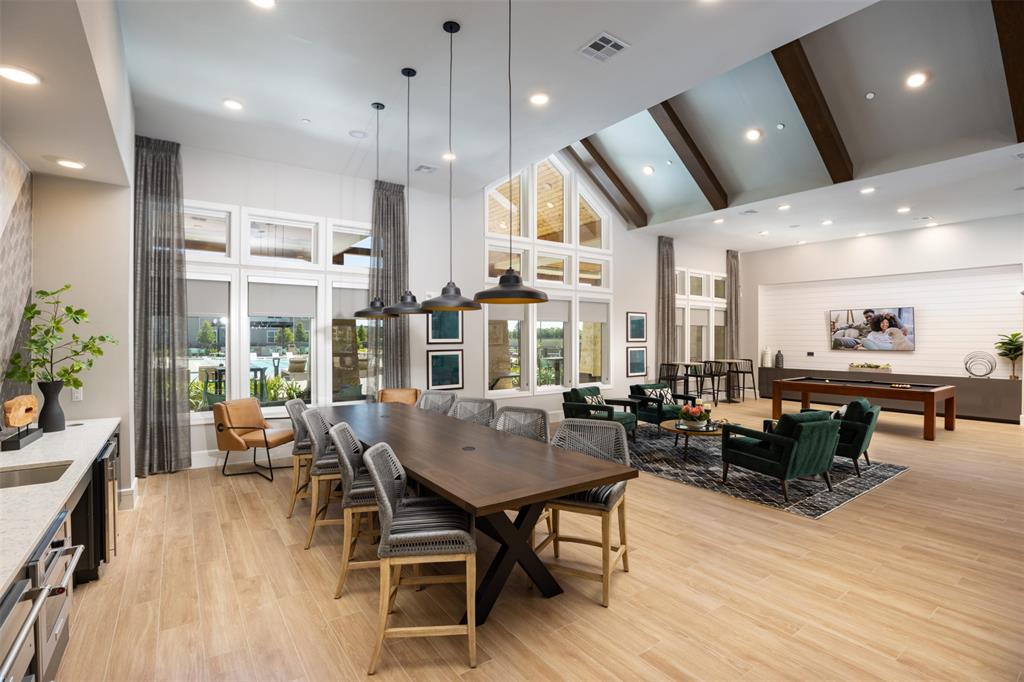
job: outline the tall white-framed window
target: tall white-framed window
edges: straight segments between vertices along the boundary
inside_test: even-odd
[[[559,392],[569,387],[584,384],[610,388],[614,373],[612,347],[612,297],[611,224],[609,210],[585,182],[556,155],[525,167],[516,176],[510,193],[507,180],[500,180],[485,188],[484,219],[486,244],[483,268],[486,282],[493,284],[509,265],[509,195],[513,197],[512,267],[520,273],[525,283],[548,293],[548,303],[528,306],[485,306],[486,342],[484,356],[487,395],[494,398]]]
[[[188,388],[189,408],[191,413],[210,413],[214,404],[229,399],[231,393],[229,389],[231,376],[229,354],[231,343],[231,308],[232,276],[227,273],[203,272],[190,272],[186,279],[186,340],[189,384]]]
[[[676,272],[676,324],[677,360],[695,362],[725,358],[725,342],[726,314],[729,303],[726,297],[726,274],[680,268]]]
[[[240,225],[239,208],[232,205],[193,200],[185,200],[183,209],[184,237],[187,260],[220,263],[237,262]]]
[[[321,217],[277,211],[243,208],[241,236],[244,263],[255,266],[321,269],[323,257],[320,251],[320,242],[323,238],[325,219]]]
[[[318,321],[317,308],[322,279],[290,278],[266,273],[247,273],[243,295],[243,309],[246,314],[243,332],[248,364],[244,372],[242,394],[255,397],[265,406],[282,406],[289,399],[302,398],[307,404],[315,402],[318,343],[317,325]]]
[[[365,284],[335,280],[331,282],[330,297],[331,312],[330,319],[330,361],[329,370],[330,402],[335,403],[365,400],[368,386],[368,341],[370,320],[355,317],[354,312],[368,305],[368,290]]]
[[[370,223],[332,219],[326,220],[327,230],[326,238],[322,240],[326,251],[322,257],[322,262],[326,264],[328,270],[334,270],[360,273],[367,272],[373,263],[370,236]]]

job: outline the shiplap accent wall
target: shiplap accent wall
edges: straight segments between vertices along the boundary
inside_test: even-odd
[[[845,369],[850,362],[890,363],[896,372],[905,373],[964,376],[963,359],[967,353],[980,350],[995,353],[993,345],[999,334],[1021,329],[1024,315],[1019,291],[1020,265],[845,279],[759,286],[759,335],[762,346],[768,346],[772,354],[781,349],[785,357],[785,366],[793,368]],[[836,309],[898,306],[915,307],[916,350],[911,352],[883,351],[832,351],[828,329],[828,311]],[[1008,377],[1011,363],[1000,357],[994,377]],[[807,357],[807,351],[814,351],[814,357]]]

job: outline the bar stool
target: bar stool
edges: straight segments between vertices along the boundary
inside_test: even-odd
[[[673,393],[677,393],[677,383],[681,377],[680,372],[680,363],[660,363],[659,368],[657,383],[663,383],[671,386]]]
[[[559,558],[559,542],[568,542],[600,547],[602,551],[602,571],[589,572],[547,563],[550,570],[562,570],[577,576],[602,583],[602,606],[609,606],[611,573],[621,558],[624,571],[629,572],[628,553],[626,535],[625,480],[561,497],[546,504],[551,511],[553,530],[535,549],[538,553],[549,544],[553,544],[555,558]],[[629,452],[624,427],[616,422],[571,418],[563,420],[552,441],[552,445],[603,459],[609,459],[629,466]],[[601,517],[602,537],[600,542],[587,538],[563,535],[560,531],[560,515],[563,511]],[[614,548],[611,544],[611,517],[618,514],[619,544]]]
[[[304,411],[302,416],[306,424],[312,447],[312,460],[310,468],[310,487],[311,505],[307,541],[304,549],[309,549],[316,528],[321,526],[340,525],[344,523],[343,518],[331,519],[326,518],[327,509],[329,504],[334,481],[340,481],[342,477],[338,460],[328,449],[330,426],[319,409],[311,408]],[[320,504],[321,483],[329,482],[327,498],[321,508]],[[326,517],[321,519],[321,514]]]
[[[365,452],[363,459],[374,485],[378,503],[381,536],[378,548],[380,585],[377,638],[367,674],[373,675],[380,660],[385,639],[398,637],[467,636],[470,668],[476,667],[476,547],[471,519],[464,511],[438,498],[405,498],[406,473],[388,443],[378,443]],[[403,584],[416,585],[465,582],[466,624],[453,625],[387,627],[388,615],[393,610],[399,586]],[[402,579],[403,566],[455,562],[465,563],[465,575],[416,576]]]
[[[749,374],[754,394],[755,401],[758,399],[754,369],[754,364],[752,359],[740,359],[732,362],[729,372],[732,376],[733,387],[738,386],[741,400],[745,400],[746,384],[746,378]]]
[[[312,458],[312,446],[310,440],[309,433],[302,415],[306,408],[305,403],[300,399],[295,398],[286,402],[285,407],[291,420],[294,436],[294,443],[292,455],[292,495],[289,510],[286,518],[292,518],[295,504],[298,499],[304,499],[309,497],[310,473]],[[305,481],[300,484],[301,477],[305,470]]]
[[[547,411],[543,409],[511,406],[504,406],[499,408],[494,420],[491,425],[496,430],[510,433],[546,443],[549,438],[549,421]]]
[[[473,422],[486,425],[489,425],[494,418],[496,406],[495,400],[475,398],[465,398],[459,397],[453,403],[447,415],[460,420]]]
[[[447,415],[456,397],[454,393],[448,391],[430,390],[426,390],[422,394],[415,404],[418,408]]]
[[[358,569],[378,567],[378,560],[350,561],[360,534],[364,513],[371,531],[373,530],[373,515],[378,509],[375,490],[373,483],[362,461],[363,447],[348,423],[340,422],[330,428],[328,434],[333,445],[341,475],[343,523],[342,559],[334,599],[340,598],[350,569]]]
[[[718,398],[721,384],[721,380],[727,378],[727,368],[724,362],[716,360],[706,360],[704,363],[704,375],[710,382],[712,399],[716,407],[719,401]]]

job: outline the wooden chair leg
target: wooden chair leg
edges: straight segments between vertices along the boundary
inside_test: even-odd
[[[727,480],[730,463],[728,462],[723,462],[722,468],[723,474],[722,480],[723,484],[727,483]]]
[[[477,663],[476,648],[476,555],[467,555],[465,571],[466,577],[466,606],[469,664],[470,668],[475,668]]]
[[[554,557],[559,559],[559,551],[560,511],[557,509],[552,509],[551,512],[552,516],[553,534],[553,541],[552,541]]]
[[[397,595],[401,579],[402,565],[394,565],[391,576],[391,586],[388,604],[388,614],[393,613],[397,599]],[[415,564],[414,567],[418,568],[420,564]]]
[[[368,670],[368,675],[373,675],[381,657],[385,631],[388,617],[388,611],[391,590],[390,579],[392,569],[389,558],[382,558],[379,565],[380,579],[377,639]]]
[[[780,479],[781,481],[781,485],[785,502],[787,503],[789,502],[788,491],[788,481],[784,479]]]
[[[629,572],[629,562],[626,525],[626,502],[624,496],[619,503],[618,514],[619,536],[619,543],[622,548],[622,558],[623,568],[625,572]]]
[[[833,490],[830,476],[830,472],[826,471],[823,474],[827,487],[828,491],[830,492]]]
[[[291,518],[293,514],[299,491],[300,485],[299,479],[301,475],[302,464],[299,458],[293,456],[292,477],[292,496],[290,505],[286,519],[287,518]]]
[[[351,509],[346,508],[343,512],[343,520],[344,520],[341,564],[334,597],[336,599],[340,598],[346,581],[351,555],[353,530],[352,526],[354,521]]]
[[[312,542],[318,516],[320,483],[319,477],[312,477],[310,484],[311,503],[307,541],[304,548],[308,550]]]
[[[868,451],[865,450],[863,454],[864,454],[866,464],[871,467],[871,463],[869,457]]]
[[[611,555],[610,549],[611,545],[611,515],[607,511],[601,514],[602,532],[602,606],[608,607],[609,603],[611,571],[611,565],[610,561]]]

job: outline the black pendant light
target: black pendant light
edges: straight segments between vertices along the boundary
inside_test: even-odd
[[[385,306],[382,298],[379,292],[375,294],[368,307],[359,310],[354,313],[354,317],[359,318],[376,319],[386,319],[395,316],[385,313]],[[376,140],[375,144],[376,162],[375,181],[379,181],[380,155],[379,150],[380,128],[380,111],[384,109],[385,105],[379,102],[375,102],[370,105],[376,111]],[[382,278],[378,276],[378,284],[380,290],[383,286]]]
[[[411,222],[411,163],[410,146],[411,116],[410,112],[411,98],[411,80],[417,73],[415,69],[406,67],[401,70],[402,75],[407,78],[407,131],[407,180],[405,188],[406,210],[407,230]],[[398,303],[385,308],[384,313],[391,315],[425,314],[426,312],[418,302],[412,291],[408,289],[403,292]]]
[[[462,296],[461,291],[453,280],[453,173],[454,157],[449,159],[449,280],[442,290],[441,295],[423,302],[422,309],[429,311],[464,311],[481,310],[481,305],[472,299]],[[453,152],[452,137],[453,42],[453,35],[460,30],[460,25],[454,21],[447,21],[443,24],[443,28],[449,35],[450,46],[449,77],[448,152],[450,156]]]
[[[476,293],[474,299],[477,303],[500,304],[530,304],[546,302],[548,298],[545,293],[524,284],[521,275],[512,268],[513,258],[512,223],[512,100],[512,72],[511,68],[512,40],[512,1],[508,0],[508,73],[507,77],[508,91],[508,155],[509,218],[508,222],[509,238],[509,268],[500,276],[498,285]]]

